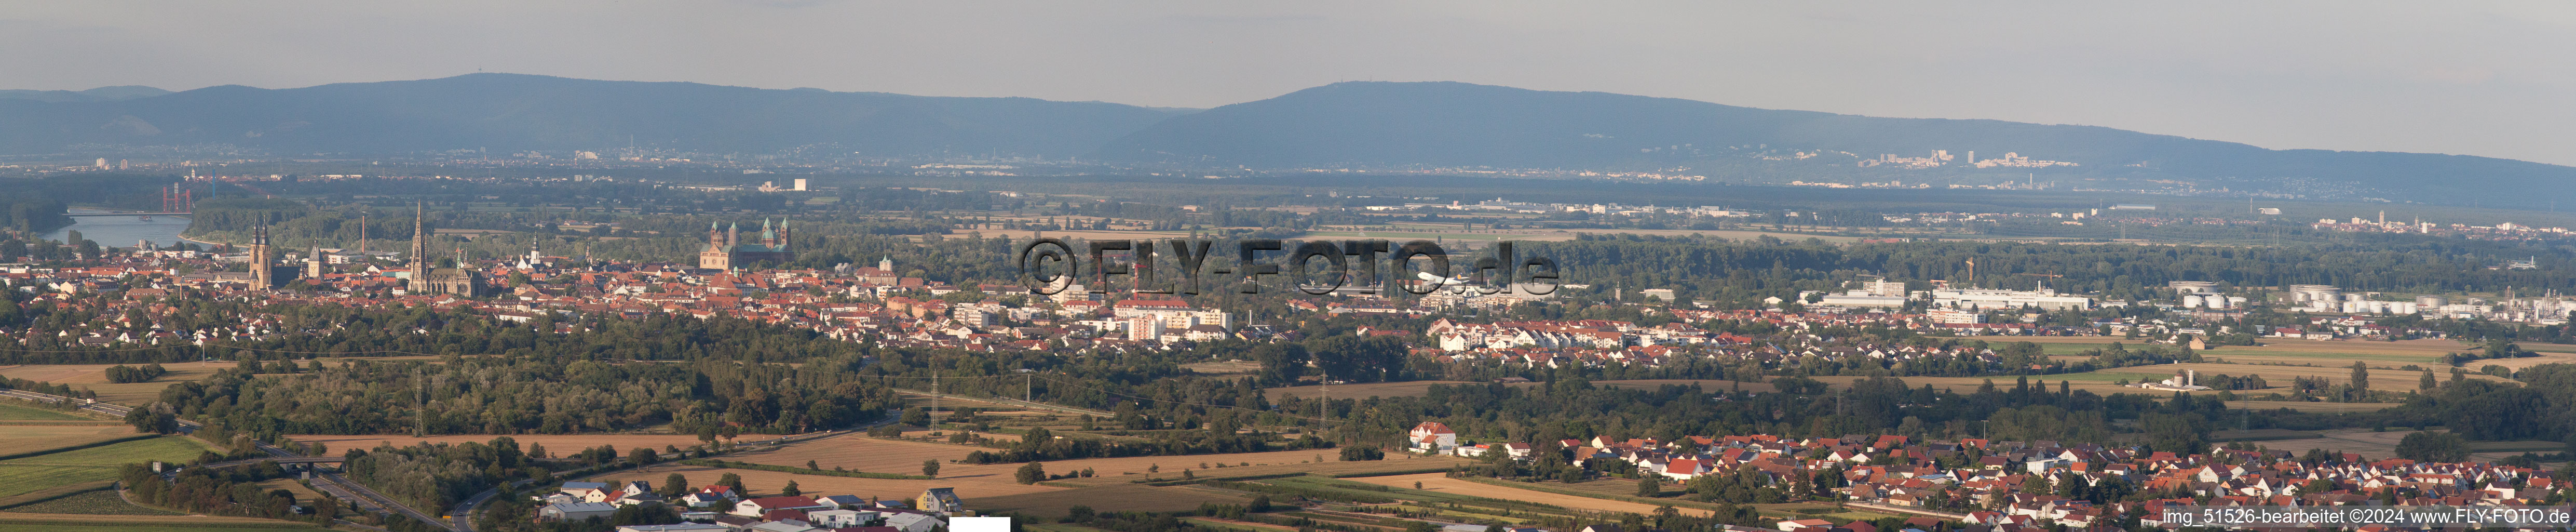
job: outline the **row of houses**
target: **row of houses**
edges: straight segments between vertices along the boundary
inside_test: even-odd
[[[1528,459],[1534,452],[1561,452],[1574,461],[1615,460],[1634,465],[1640,473],[1683,482],[1714,474],[1749,474],[1779,486],[1794,478],[1830,472],[1840,480],[1830,491],[1848,501],[1943,516],[2004,531],[2037,530],[2060,524],[2082,527],[2107,523],[2141,510],[2153,516],[2163,505],[2328,506],[2389,504],[2414,505],[2499,506],[2540,504],[2576,485],[2549,470],[2480,462],[2454,463],[2368,458],[2352,453],[2300,457],[2286,451],[2213,448],[2203,453],[2181,454],[2114,446],[1972,439],[1920,441],[1898,435],[1792,438],[1769,435],[1691,436],[1668,442],[1650,438],[1563,440],[1539,447],[1529,442],[1469,444],[1444,423],[1422,422],[1408,432],[1414,452],[1477,456],[1500,451],[1515,459]],[[2055,495],[2067,482],[2093,488],[2114,482],[2135,491],[2163,495],[2146,501],[2095,501]],[[1832,523],[1781,522],[1782,530],[1829,529]]]
[[[668,525],[638,525],[618,528],[623,532],[928,532],[945,529],[949,516],[972,515],[951,488],[931,488],[910,500],[883,500],[853,495],[807,496],[785,496],[749,498],[727,486],[711,485],[697,488],[675,499],[656,493],[648,482],[634,481],[615,486],[596,482],[566,482],[553,493],[531,497],[542,504],[531,517],[538,521],[582,521],[612,517],[621,507],[643,505],[670,505],[679,508],[685,523]]]

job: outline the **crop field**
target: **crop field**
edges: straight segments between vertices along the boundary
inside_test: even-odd
[[[1662,379],[1644,379],[1640,380],[1613,380],[1591,381],[1592,385],[1619,388],[1655,389],[1667,385],[1698,386],[1703,391],[1710,393],[1734,390],[1757,393],[1776,392],[1776,388],[1766,382],[1745,382],[1720,380]],[[1514,386],[1539,386],[1543,383],[1527,383]]]
[[[96,489],[54,499],[8,507],[0,510],[5,513],[34,514],[127,515],[182,515],[178,513],[138,506],[128,503],[113,489]]]
[[[2198,351],[2205,358],[2223,358],[2232,362],[2253,363],[2348,363],[2354,360],[2365,360],[2377,365],[2432,364],[2445,354],[2471,351],[2477,347],[2452,340],[2425,339],[2390,342],[2355,340],[2317,340],[2262,338],[2257,346],[2220,346]],[[2046,354],[2058,356],[2072,356],[2087,350],[2107,347],[2113,343],[2122,343],[2133,350],[2146,344],[2141,340],[2130,340],[2113,337],[2048,337],[1980,336],[1971,338],[1984,340],[1994,347],[2013,342],[2026,341],[2040,344]],[[2571,355],[2576,355],[2576,346],[2565,346]]]
[[[1260,368],[1259,363],[1248,361],[1231,360],[1215,362],[1202,362],[1182,364],[1182,367],[1198,374],[1241,374],[1258,372]]]
[[[985,474],[951,477],[945,469],[939,479],[923,480],[899,479],[880,479],[798,474],[756,470],[705,467],[680,464],[663,464],[633,470],[613,472],[589,477],[593,481],[639,480],[660,483],[670,473],[683,473],[693,486],[711,484],[728,472],[740,475],[747,489],[755,496],[774,496],[790,481],[796,482],[803,493],[810,495],[843,494],[882,498],[905,499],[916,497],[929,488],[951,487],[972,506],[987,497],[1061,491],[1067,488],[1044,485],[1022,485],[1015,482],[1007,469],[999,475]],[[917,464],[908,474],[919,474]]]
[[[104,519],[95,515],[65,514],[0,514],[0,530],[41,530],[49,532],[193,532],[206,531],[229,532],[314,532],[328,530],[306,524],[280,520],[243,517],[182,515],[121,515],[113,518],[114,524],[101,523]]]
[[[2060,375],[2033,375],[2030,379],[2034,386],[2044,383],[2053,391],[2061,380],[2066,380],[2071,389],[2089,391],[2102,395],[2118,393],[2147,393],[2168,394],[2172,392],[2160,392],[2116,385],[2110,380],[2119,376],[2095,378],[2080,374],[2064,374]],[[1927,384],[1937,389],[1961,393],[1972,393],[1985,382],[1991,380],[2000,388],[2009,389],[2014,384],[2014,376],[1982,377],[1935,377],[1913,376],[1901,378],[1907,385],[1918,388]],[[1850,383],[1863,378],[1850,376],[1822,376],[1813,378],[1836,387],[1848,387]]]
[[[136,435],[131,426],[119,425],[72,425],[16,426],[0,427],[0,449],[7,449],[6,455],[75,446]]]
[[[1334,397],[1420,397],[1428,394],[1428,389],[1433,385],[1483,384],[1469,381],[1412,381],[1406,382],[1333,385],[1329,394]],[[1592,381],[1592,385],[1619,388],[1654,389],[1667,385],[1699,386],[1703,391],[1711,393],[1738,389],[1748,392],[1772,392],[1777,390],[1767,382],[1743,382],[1719,380],[1668,379],[1642,379],[1638,380],[1610,380]],[[1268,396],[1275,399],[1289,397],[1312,398],[1325,393],[1320,385],[1264,389]],[[1515,387],[1545,386],[1544,382],[1509,384]]]
[[[2385,432],[2376,432],[2369,429],[2340,429],[2316,432],[2322,439],[2304,439],[2267,443],[2271,448],[2296,450],[2317,449],[2355,453],[2370,459],[2396,458],[2395,448],[2405,436],[2417,432],[2413,430],[2389,430]],[[2470,461],[2495,461],[2527,452],[2550,453],[2566,449],[2565,444],[2551,441],[2504,441],[2500,442],[2470,442]]]
[[[143,404],[158,398],[161,390],[175,383],[202,379],[221,369],[232,367],[230,363],[164,363],[169,372],[151,381],[142,383],[111,384],[107,382],[104,370],[116,364],[55,364],[0,366],[0,376],[33,380],[84,388],[97,392],[101,401],[129,405]]]
[[[1436,493],[1453,493],[1489,498],[1539,503],[1572,509],[1651,514],[1658,508],[1654,505],[1554,493],[1486,484],[1451,478],[1442,473],[1347,478],[1343,480],[1388,486],[1411,488],[1418,481],[1424,490]],[[1678,508],[1686,515],[1708,515],[1709,511],[1693,508]]]
[[[524,448],[531,444],[542,444],[550,454],[560,456],[605,444],[613,445],[622,452],[635,447],[650,447],[660,452],[667,446],[684,448],[704,444],[693,435],[669,434],[599,434],[577,435],[522,435],[507,435]],[[408,446],[420,443],[461,443],[466,442],[485,443],[500,435],[451,435],[420,437],[397,435],[288,435],[286,439],[302,442],[317,442],[327,444],[334,454],[346,449],[371,449],[382,443],[389,443],[397,447]],[[751,441],[779,437],[775,435],[745,435],[738,441]]]
[[[0,402],[0,420],[37,421],[95,421],[95,419],[60,411],[34,407],[31,403]]]
[[[1196,510],[1202,503],[1243,504],[1251,498],[1234,492],[1197,486],[1179,486],[1161,487],[1136,484],[1114,484],[1026,494],[979,497],[973,499],[977,511],[1011,512],[1046,517],[1062,517],[1068,507],[1079,505],[1123,511],[1170,512]]]
[[[1418,397],[1426,395],[1429,387],[1437,385],[1470,383],[1467,381],[1412,381],[1400,382],[1349,384],[1325,386],[1301,386],[1264,389],[1266,396],[1274,400],[1294,397],[1310,399],[1323,395],[1337,398],[1384,397]]]
[[[2209,436],[2209,440],[2222,442],[2231,441],[2273,441],[2323,438],[2323,436],[2315,432],[2283,429],[2253,429],[2249,430],[2224,430],[2212,431]]]
[[[128,463],[155,461],[185,461],[208,449],[194,440],[176,435],[19,458],[0,462],[0,496],[15,495],[63,485],[113,479],[119,466]]]
[[[2347,359],[2342,367],[2327,362],[2312,366],[2288,366],[2212,363],[2188,363],[2112,368],[2089,373],[2045,376],[2047,380],[2105,380],[2125,377],[2132,381],[2164,379],[2184,370],[2196,370],[2203,379],[2220,374],[2235,376],[2260,375],[2273,387],[2265,390],[2245,390],[2238,393],[2285,392],[2295,377],[2322,377],[2339,384],[2350,380],[2352,370]],[[2381,365],[2374,362],[2369,373],[2372,389],[2401,392],[2416,390],[2419,383],[2420,371],[2380,369]],[[2494,381],[2508,381],[2501,377],[2472,374],[2467,378]],[[2435,369],[2437,379],[2449,379],[2447,369]]]
[[[963,464],[947,462],[964,458],[968,453],[986,448],[951,444],[892,440],[850,436],[793,445],[781,449],[728,456],[725,460],[776,465],[803,466],[809,459],[825,470],[840,466],[851,470],[918,475],[924,459],[944,462],[939,477],[944,480],[1013,482],[1013,473],[1021,464]],[[1200,475],[1231,474],[1245,462],[1260,466],[1314,466],[1318,456],[1331,461],[1337,450],[1313,450],[1204,455],[1098,458],[1044,462],[1045,469],[1053,474],[1091,468],[1099,478],[1128,476],[1120,482],[1146,476],[1178,478],[1181,468],[1194,468],[1203,463],[1212,467],[1196,471]],[[1224,469],[1212,468],[1221,463],[1230,466]],[[1437,467],[1431,462],[1421,462],[1426,467]]]
[[[2262,401],[2241,400],[2229,402],[2232,408],[2263,410],[2286,408],[2302,412],[2319,413],[2339,413],[2370,412],[2400,406],[2404,403],[2342,403],[2291,401]]]

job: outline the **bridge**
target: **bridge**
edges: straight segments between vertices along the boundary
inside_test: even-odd
[[[158,212],[108,212],[86,213],[66,213],[72,217],[139,216],[160,215],[188,215],[193,209],[194,191],[183,183],[175,183],[168,187],[158,189],[161,205]]]

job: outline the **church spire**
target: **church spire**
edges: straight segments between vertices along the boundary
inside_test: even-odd
[[[425,204],[416,202],[415,219],[415,233],[411,249],[407,257],[414,266],[415,272],[425,272],[430,260],[428,233],[425,223]],[[423,273],[414,273],[415,277]]]

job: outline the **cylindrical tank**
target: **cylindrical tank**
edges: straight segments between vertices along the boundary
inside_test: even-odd
[[[2303,284],[2289,286],[2293,296],[2293,301],[2302,302],[2325,301],[2334,301],[2339,300],[2339,288],[2329,285],[2314,285]]]
[[[2216,294],[2209,294],[2204,297],[2207,308],[2214,309],[2224,309],[2229,308],[2227,297]]]
[[[2243,308],[2247,306],[2250,301],[2248,298],[2241,296],[2230,296],[2225,299],[2231,308]]]
[[[2448,304],[2447,297],[2436,295],[2426,295],[2415,298],[2416,305],[2420,307],[2437,308]]]
[[[2187,295],[2182,298],[2184,308],[2199,308],[2205,306],[2205,298],[2200,295],[2195,294],[2191,295]]]

